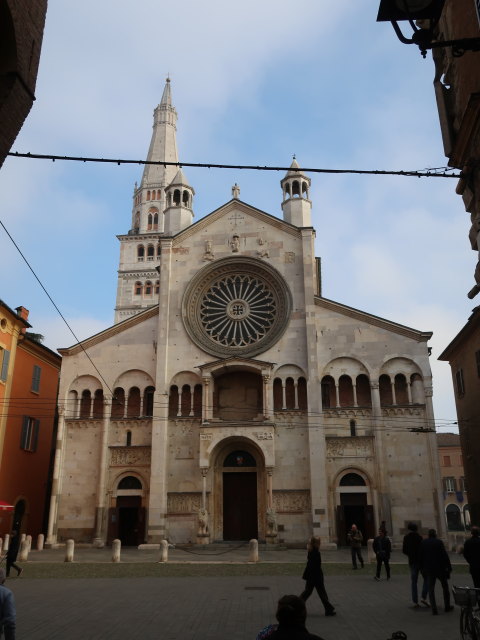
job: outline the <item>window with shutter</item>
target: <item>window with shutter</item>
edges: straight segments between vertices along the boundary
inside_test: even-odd
[[[25,415],[23,418],[21,435],[20,448],[26,451],[33,452],[37,451],[39,432],[40,420]]]
[[[39,392],[40,388],[41,367],[37,366],[39,365],[34,365],[33,368],[31,390],[35,392]]]
[[[10,358],[10,351],[6,350],[7,349],[4,349],[0,350],[1,361],[0,380],[4,381],[5,382],[7,380],[9,360]]]

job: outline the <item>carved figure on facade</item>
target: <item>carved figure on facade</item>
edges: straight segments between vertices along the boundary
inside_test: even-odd
[[[234,234],[230,242],[230,245],[232,252],[238,252],[240,248],[240,240],[238,235]]]
[[[273,491],[273,509],[277,512],[297,513],[308,512],[310,509],[310,493],[307,489],[302,491]]]
[[[285,263],[289,264],[290,263],[294,263],[295,261],[295,253],[293,252],[285,252]]]
[[[134,465],[139,466],[146,466],[150,464],[150,460],[151,454],[150,447],[116,447],[111,449],[111,460],[110,462],[111,466],[130,466]]]
[[[214,254],[212,250],[212,243],[210,240],[206,240],[205,243],[205,252],[203,258],[204,261],[210,261],[214,260]]]
[[[341,438],[327,438],[327,455],[335,457],[350,456],[350,457],[372,455],[373,449],[373,443],[371,437],[367,436],[355,436],[357,437]]]
[[[168,513],[177,513],[190,514],[199,513],[201,507],[202,493],[169,493],[167,497],[167,509]]]
[[[232,197],[235,199],[239,199],[240,192],[240,188],[238,184],[236,182],[232,187]]]
[[[266,535],[270,537],[276,536],[278,532],[277,517],[276,512],[274,508],[269,507],[266,511],[266,516],[267,530]]]
[[[206,508],[199,508],[198,517],[198,536],[204,537],[209,535],[209,530],[208,521],[209,517]]]

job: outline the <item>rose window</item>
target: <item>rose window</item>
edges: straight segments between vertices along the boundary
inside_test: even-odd
[[[264,282],[258,278],[247,275],[232,275],[217,281],[213,284],[203,297],[200,308],[200,316],[202,325],[211,339],[224,346],[242,347],[251,344],[264,337],[272,326],[275,320],[276,302],[272,293]]]
[[[207,266],[196,275],[188,286],[183,299],[183,317],[187,331],[196,344],[209,353],[222,357],[236,355],[251,356],[266,350],[281,337],[287,325],[291,307],[291,294],[282,276],[270,265],[250,257],[221,259]]]

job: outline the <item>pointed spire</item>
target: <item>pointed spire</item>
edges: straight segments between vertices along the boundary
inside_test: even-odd
[[[302,173],[297,170],[300,169],[300,166],[297,161],[296,158],[295,153],[293,156],[292,164],[291,162],[290,168],[286,175],[288,176],[291,175],[297,175]],[[296,170],[298,171],[291,170],[294,169],[298,169]]]
[[[191,187],[181,168],[179,168],[175,176],[171,182],[170,184],[173,185],[181,185]]]
[[[169,76],[167,76],[165,85],[160,103],[162,105],[172,106],[171,95],[170,80]]]

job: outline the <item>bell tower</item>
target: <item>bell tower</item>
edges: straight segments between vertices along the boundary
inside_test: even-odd
[[[165,228],[164,232],[166,236],[172,236],[176,234],[192,224],[193,216],[192,204],[193,200],[194,190],[189,184],[181,169],[179,169],[176,175],[166,190]]]
[[[309,198],[309,192],[311,181],[304,173],[300,171],[300,167],[295,157],[294,157],[289,170],[286,175],[281,181],[281,185],[283,193],[283,199],[282,203],[283,217],[285,221],[298,227],[311,227],[311,210],[312,204]]]

